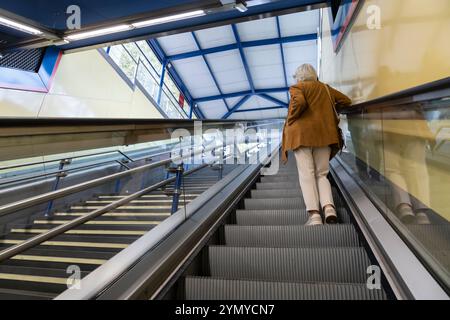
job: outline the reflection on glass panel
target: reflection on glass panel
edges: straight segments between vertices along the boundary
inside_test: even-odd
[[[115,46],[110,48],[110,52],[109,54],[113,60],[121,69],[132,82],[134,82],[135,77],[137,68],[137,64],[124,48],[121,46]]]
[[[450,282],[450,196],[450,124],[450,98],[439,99],[429,101],[410,103],[399,106],[384,106],[377,111],[365,110],[363,114],[348,114],[341,125],[346,135],[347,149],[341,156],[342,160],[353,169],[354,173],[380,201],[386,209],[386,216],[389,220],[448,286]]]

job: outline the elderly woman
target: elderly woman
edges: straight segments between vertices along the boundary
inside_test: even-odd
[[[315,68],[308,64],[303,64],[298,68],[294,77],[298,83],[290,88],[291,101],[283,133],[282,155],[285,163],[287,159],[287,150],[293,150],[296,160],[301,188],[309,216],[309,220],[306,225],[310,226],[323,224],[319,210],[323,209],[326,224],[337,223],[337,216],[332,195],[331,185],[327,177],[329,170],[329,161],[335,154],[336,147],[339,143],[339,134],[337,128],[339,121],[334,105],[345,106],[351,105],[351,100],[340,92],[319,81]]]

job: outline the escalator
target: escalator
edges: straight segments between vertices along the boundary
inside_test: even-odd
[[[299,186],[295,162],[291,156],[287,167],[280,169],[277,175],[263,177],[244,201],[244,208],[235,211],[235,224],[226,224],[223,231],[224,235],[223,244],[207,246],[205,254],[208,260],[204,270],[208,270],[207,275],[189,276],[185,277],[185,300],[219,300],[232,299],[255,300],[271,300],[342,299],[373,300],[388,299],[384,290],[370,290],[367,286],[367,268],[375,263],[371,261],[345,207],[344,203],[337,190],[332,189],[339,217],[339,224],[313,227],[304,227],[308,217]]]
[[[64,233],[0,264],[0,299],[52,299],[67,289],[68,283],[68,271],[71,265],[79,268],[81,279],[111,258],[170,216],[173,201],[174,183],[170,183],[165,186],[140,197]],[[23,242],[37,234],[41,234],[47,232],[58,225],[62,225],[76,218],[103,207],[127,196],[118,194],[101,194],[81,203],[70,205],[67,210],[54,212],[49,216],[44,215],[36,217],[30,224],[17,224],[12,226],[9,234],[0,238],[0,250]],[[178,205],[182,207],[188,204],[220,179],[218,170],[212,166],[193,173],[183,179],[183,190]],[[230,171],[228,167],[223,167],[221,174],[225,175]]]

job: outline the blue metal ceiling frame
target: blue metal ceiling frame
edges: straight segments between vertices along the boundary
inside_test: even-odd
[[[202,58],[206,65],[208,70],[221,96],[222,94],[223,96],[223,92],[219,85],[219,84],[215,75],[205,55],[202,55]],[[200,43],[198,40],[197,35],[196,37],[195,32],[191,32],[192,36],[197,46],[201,51],[202,49]],[[223,99],[222,99],[228,111],[230,111],[230,108],[228,103],[225,98]]]
[[[278,38],[248,41],[241,41],[238,29],[235,24],[229,25],[231,26],[236,43],[204,49],[202,48],[198,39],[194,32],[191,33],[198,48],[198,50],[167,56],[156,40],[149,40],[153,43],[152,47],[156,47],[156,51],[160,51],[159,55],[163,61],[171,62],[196,57],[202,57],[206,65],[219,92],[219,95],[195,98],[191,97],[192,105],[198,106],[199,103],[217,100],[223,100],[227,108],[227,112],[223,115],[222,119],[226,119],[236,112],[248,112],[283,109],[289,108],[287,103],[269,95],[272,93],[285,93],[289,102],[289,96],[288,77],[286,69],[286,62],[283,44],[298,42],[317,40],[318,36],[317,33],[282,37],[279,17],[276,17],[277,34]],[[264,46],[279,44],[281,55],[284,82],[284,86],[279,88],[273,88],[257,89],[255,86],[244,48]],[[231,50],[238,50],[246,75],[249,84],[250,90],[228,93],[223,92],[208,60],[207,55]],[[258,96],[277,105],[263,108],[256,108],[241,110],[239,109],[253,96]],[[172,77],[179,87],[183,89],[183,93],[188,91],[181,79],[172,66]],[[226,100],[230,98],[241,98],[234,106],[230,107]],[[198,112],[205,119],[204,115],[199,106],[193,109]]]
[[[199,119],[204,119],[206,118],[200,109],[196,107],[196,104],[192,96],[179,75],[173,65],[171,68],[167,68],[166,72],[168,72],[182,94],[183,94],[191,109],[188,115],[192,115],[192,111]],[[151,47],[163,66],[168,64],[171,62],[167,58],[157,39],[151,39],[147,41],[150,47]]]

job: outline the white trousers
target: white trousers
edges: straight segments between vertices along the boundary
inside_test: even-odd
[[[331,151],[330,147],[310,148],[312,147],[300,147],[294,151],[297,165],[300,185],[306,206],[307,211],[318,211],[327,205],[334,205],[331,186],[327,176],[329,172],[329,160]]]

